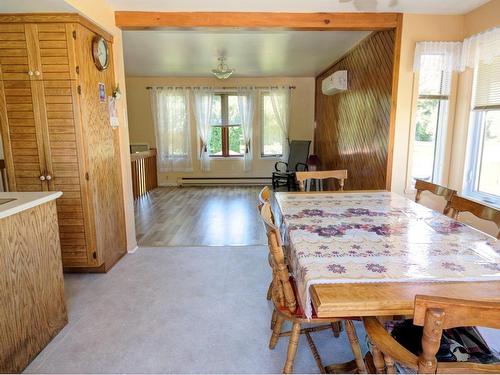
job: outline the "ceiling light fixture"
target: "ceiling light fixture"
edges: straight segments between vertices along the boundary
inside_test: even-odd
[[[223,80],[227,79],[233,74],[234,70],[234,69],[229,68],[229,67],[225,62],[225,57],[222,56],[218,58],[219,63],[217,66],[217,68],[212,70],[212,72],[218,79]]]

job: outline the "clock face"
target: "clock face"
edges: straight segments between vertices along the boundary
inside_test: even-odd
[[[93,41],[93,54],[94,62],[96,66],[99,70],[103,70],[107,68],[109,63],[109,53],[107,41],[103,38],[99,36],[96,36]]]

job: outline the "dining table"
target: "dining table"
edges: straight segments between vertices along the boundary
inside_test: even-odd
[[[277,217],[292,274],[295,280],[300,303],[306,316],[310,318],[315,313],[317,317],[409,316],[413,314],[415,295],[428,295],[473,300],[500,301],[500,241],[467,225],[417,203],[393,192],[383,191],[337,191],[333,192],[275,192]]]

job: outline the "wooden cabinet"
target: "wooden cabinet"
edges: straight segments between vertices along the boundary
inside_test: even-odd
[[[126,251],[125,229],[118,132],[110,127],[107,102],[102,102],[99,97],[98,85],[103,82],[107,96],[111,96],[114,80],[112,64],[105,71],[100,71],[95,67],[92,57],[92,39],[97,35],[102,35],[111,43],[110,36],[76,15],[54,16],[15,15],[11,16],[0,16],[0,122],[10,191],[62,191],[63,195],[57,202],[63,266],[67,269],[76,269],[86,271],[107,271]]]

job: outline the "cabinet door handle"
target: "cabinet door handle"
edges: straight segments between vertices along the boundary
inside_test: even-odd
[[[40,76],[40,72],[37,70],[36,72],[35,70],[35,74],[34,72],[35,76]]]
[[[45,181],[46,179],[46,177],[42,175],[38,178],[42,181]]]
[[[52,176],[51,175],[47,175],[46,177],[45,175],[46,180],[48,181],[52,180]]]
[[[28,75],[31,76],[35,75],[34,74],[33,71],[29,70],[31,71],[28,71]]]

